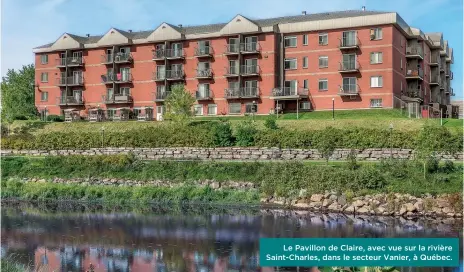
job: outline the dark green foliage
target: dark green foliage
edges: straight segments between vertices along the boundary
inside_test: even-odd
[[[442,167],[440,168],[441,172],[447,173],[447,174],[451,173],[455,171],[455,167],[453,161],[447,160],[445,160]]]
[[[64,116],[56,115],[48,115],[47,117],[47,121],[52,122],[64,122]]]
[[[250,120],[251,119],[247,119],[245,120],[240,122],[236,130],[236,144],[239,146],[253,146],[255,143],[255,137],[258,132],[255,123]]]
[[[426,168],[428,173],[436,173],[438,171],[439,167],[439,160],[435,157],[429,157],[426,162]]]
[[[212,128],[213,140],[214,146],[220,147],[224,147],[233,146],[235,141],[234,137],[232,133],[232,129],[230,123],[226,121],[223,121],[219,122],[213,123]]]
[[[357,162],[356,152],[353,150],[351,150],[347,157],[347,161],[346,165],[348,169],[353,170],[355,170],[359,168],[360,166]]]
[[[267,129],[276,130],[279,128],[276,121],[277,119],[278,118],[274,115],[269,115],[265,120],[264,125]]]

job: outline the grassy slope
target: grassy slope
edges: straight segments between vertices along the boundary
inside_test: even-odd
[[[396,130],[408,131],[420,129],[426,122],[433,122],[439,124],[440,119],[411,119],[404,117],[398,110],[380,109],[375,110],[367,110],[335,111],[335,120],[332,120],[332,112],[328,111],[312,112],[301,113],[297,121],[296,114],[292,113],[279,116],[278,125],[284,128],[301,129],[321,129],[328,126],[340,128],[358,127],[381,128],[388,129],[391,122]],[[80,132],[100,130],[103,126],[106,131],[122,131],[147,127],[154,127],[164,124],[161,122],[146,122],[129,121],[125,122],[113,122],[95,123],[83,122],[68,124],[70,123],[49,123],[38,129],[33,133],[40,133],[52,131],[63,131]],[[444,127],[448,127],[452,131],[462,131],[463,124],[463,120],[455,119],[443,119]],[[245,118],[242,116],[223,117],[229,120],[235,125]],[[268,117],[266,116],[254,116],[259,126],[263,126],[264,120]],[[196,121],[214,120],[220,117],[201,117],[193,119]],[[24,125],[25,121],[15,121],[10,128],[12,129]]]

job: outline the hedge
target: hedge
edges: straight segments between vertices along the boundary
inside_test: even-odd
[[[38,149],[42,150],[65,149],[82,149],[102,147],[102,140],[105,147],[207,147],[230,146],[234,145],[241,146],[274,147],[289,148],[315,148],[330,138],[335,148],[408,148],[415,149],[422,142],[426,142],[434,147],[436,151],[444,151],[455,152],[463,149],[462,134],[452,134],[447,128],[436,126],[427,126],[418,131],[394,131],[391,135],[389,130],[362,128],[356,127],[348,129],[341,129],[329,127],[321,130],[310,130],[306,131],[285,129],[258,129],[249,123],[238,126],[238,130],[234,136],[229,125],[219,122],[212,122],[196,123],[182,126],[168,124],[159,126],[119,132],[105,132],[104,137],[100,131],[75,133],[75,132],[47,132],[35,135],[25,132],[2,138],[1,144],[3,149]]]

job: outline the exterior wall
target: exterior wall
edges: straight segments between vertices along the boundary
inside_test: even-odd
[[[59,56],[59,52],[55,52],[51,53],[48,53],[48,64],[41,64],[41,54],[36,54],[35,57],[35,94],[35,105],[39,111],[46,110],[48,114],[60,114],[59,109],[56,105],[56,99],[60,94],[60,88],[56,84],[56,79],[60,72],[60,69],[56,67],[56,60]],[[48,82],[41,82],[41,73],[48,73]],[[41,101],[41,92],[48,92],[48,97],[47,101]]]

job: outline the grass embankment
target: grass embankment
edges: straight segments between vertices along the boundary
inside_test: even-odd
[[[15,181],[3,182],[2,197],[33,199],[56,199],[146,201],[173,202],[192,201],[250,203],[257,202],[260,197],[273,195],[287,197],[297,197],[304,188],[308,196],[313,193],[322,193],[327,190],[334,190],[352,195],[358,195],[374,193],[408,193],[413,195],[451,193],[462,192],[462,164],[457,165],[447,162],[437,166],[436,162],[430,162],[427,166],[426,178],[423,177],[422,165],[412,161],[386,161],[375,164],[358,164],[354,162],[340,163],[328,166],[320,163],[280,162],[210,162],[190,161],[186,162],[168,161],[143,161],[135,160],[130,156],[120,155],[116,156],[76,156],[35,158],[19,157],[2,159],[2,179],[38,178],[49,179],[56,177],[68,179],[93,177],[138,180],[143,181],[156,179],[174,182],[183,183],[180,187],[171,188],[149,187],[76,186],[47,183],[30,183],[24,184]],[[259,190],[217,190],[195,187],[195,180],[214,180],[218,182],[235,181],[253,182]]]

